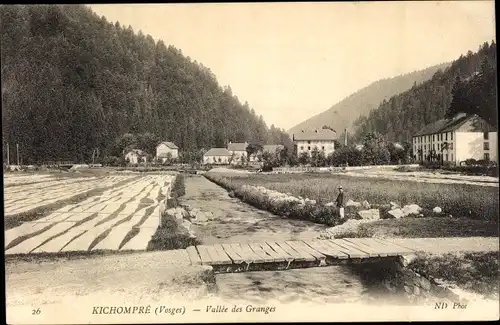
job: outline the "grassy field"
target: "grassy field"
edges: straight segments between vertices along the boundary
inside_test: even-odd
[[[366,200],[371,204],[387,204],[391,202],[395,202],[401,205],[416,204],[428,210],[437,206],[441,207],[446,215],[451,215],[455,217],[465,217],[473,219],[498,221],[499,211],[499,189],[495,187],[489,187],[460,184],[425,183],[377,178],[366,178],[337,175],[293,174],[257,175],[252,174],[233,176],[224,176],[234,188],[245,184],[250,185],[261,186],[281,192],[316,200],[321,204],[334,201],[338,193],[337,186],[342,184],[347,199],[351,199],[360,202]]]
[[[416,238],[453,237],[499,237],[498,223],[494,221],[480,220],[475,220],[467,218],[438,217],[413,218],[409,217],[400,219],[389,219],[381,220],[360,224],[356,230],[342,234],[341,238],[378,237],[393,237]]]

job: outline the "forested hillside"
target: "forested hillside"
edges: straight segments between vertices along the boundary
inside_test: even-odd
[[[82,5],[18,6],[0,6],[1,21],[2,141],[11,145],[19,144],[24,163],[34,163],[49,160],[89,161],[94,149],[98,148],[102,156],[120,153],[124,134],[130,133],[147,143],[142,148],[151,151],[154,147],[151,142],[172,141],[185,151],[196,151],[214,146],[224,146],[227,141],[244,141],[261,144],[290,144],[290,139],[283,130],[266,126],[262,116],[257,116],[248,103],[242,104],[228,86],[221,87],[210,69],[182,54],[181,50],[133,30],[107,21]]]
[[[383,100],[386,100],[393,96],[409,89],[416,83],[418,84],[429,79],[440,69],[445,69],[450,63],[444,63],[426,69],[391,78],[380,80],[373,83],[368,86],[363,88],[337,103],[329,109],[317,115],[312,117],[288,130],[290,134],[296,133],[302,130],[309,130],[321,128],[326,124],[336,130],[338,134],[342,133],[346,127],[350,131],[354,121],[361,116],[367,115],[372,109],[378,107]]]
[[[419,85],[416,85],[409,90],[383,101],[378,108],[373,110],[365,117],[359,118],[355,124],[357,126],[356,137],[359,141],[368,133],[376,131],[384,136],[389,141],[411,141],[411,136],[425,125],[458,112],[475,113],[489,121],[493,126],[497,127],[496,82],[496,45],[493,41],[491,44],[485,43],[480,47],[477,53],[470,52],[454,61],[446,70],[436,72],[431,79]]]

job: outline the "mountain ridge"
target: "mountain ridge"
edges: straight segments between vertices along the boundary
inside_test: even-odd
[[[337,133],[341,133],[345,129],[352,131],[354,121],[360,117],[369,114],[370,110],[376,108],[385,100],[409,89],[416,83],[418,84],[430,79],[439,69],[443,70],[450,66],[452,62],[448,62],[434,65],[417,71],[411,72],[393,77],[389,77],[378,80],[362,88],[346,97],[335,104],[328,109],[311,117],[287,130],[290,135],[301,131],[302,130],[318,129],[325,125],[332,127]],[[358,108],[356,109],[353,113],[353,108]],[[333,121],[329,123],[326,121]]]

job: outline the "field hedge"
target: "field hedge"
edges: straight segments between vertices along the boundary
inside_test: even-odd
[[[263,186],[269,189],[302,197],[316,200],[320,205],[334,201],[338,192],[337,187],[341,184],[344,188],[346,198],[361,202],[365,200],[372,204],[382,205],[395,202],[401,205],[412,204],[417,204],[430,212],[434,207],[441,207],[445,216],[451,215],[455,217],[467,217],[472,219],[497,221],[499,214],[499,187],[462,184],[426,183],[413,181],[397,180],[378,178],[366,178],[343,175],[313,174],[286,174],[262,175],[256,174],[232,176],[222,176],[207,172],[206,177],[227,189],[234,191],[236,195],[242,195],[240,188],[244,185]],[[264,202],[256,202],[257,205],[266,208],[265,199]],[[270,207],[272,212],[276,208]],[[247,198],[247,200],[258,200],[254,199]]]
[[[339,216],[336,208],[317,204],[301,204],[298,202],[294,202],[279,200],[275,200],[254,188],[239,185],[231,182],[230,178],[228,178],[211,173],[203,174],[208,179],[229,191],[231,195],[236,197],[244,202],[260,209],[268,211],[280,216],[309,221],[334,226],[342,223]]]

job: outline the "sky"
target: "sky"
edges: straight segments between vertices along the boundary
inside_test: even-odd
[[[276,3],[126,4],[90,5],[93,11],[113,22],[119,21],[121,25],[132,26],[135,32],[142,32],[182,50],[183,54],[211,69],[221,85],[229,85],[242,104],[246,101],[270,125],[288,129],[314,115],[321,113],[344,98],[375,81],[426,68],[433,65],[454,60],[469,50],[476,51],[483,42],[495,40],[494,1],[421,1],[417,2],[358,2]]]

